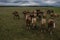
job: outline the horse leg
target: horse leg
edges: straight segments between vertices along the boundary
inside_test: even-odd
[[[20,18],[19,14],[18,16],[17,16],[19,20]]]
[[[46,32],[46,24],[44,27],[44,32]]]
[[[32,23],[32,27],[34,30],[36,25],[34,23],[33,25]]]
[[[41,26],[41,32],[45,31],[44,30],[44,26],[42,24]]]
[[[52,31],[50,31],[50,35],[52,35]]]
[[[49,33],[51,36],[53,31],[51,27],[49,30]]]
[[[13,19],[16,19],[16,16],[14,14]]]
[[[41,25],[41,32],[43,32],[43,29]]]
[[[30,24],[28,22],[26,26],[29,33],[30,30]]]

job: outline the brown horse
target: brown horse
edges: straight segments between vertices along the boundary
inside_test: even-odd
[[[53,32],[55,27],[55,23],[53,18],[52,18],[48,20],[48,30],[51,35],[52,33]]]
[[[37,12],[37,16],[38,20],[41,20],[43,12],[39,11],[41,10],[36,10]]]
[[[47,17],[47,13],[45,11],[42,16],[46,18]]]
[[[60,15],[55,13],[54,15],[52,12],[50,16],[56,18],[54,17],[59,17]]]
[[[36,27],[37,15],[36,11],[33,11],[32,23],[32,28],[34,29]]]
[[[14,17],[14,20],[16,18],[20,19],[20,17],[17,11],[15,11],[12,13]]]
[[[26,20],[26,26],[28,30],[30,30],[31,22],[31,17],[29,15]]]
[[[47,14],[55,13],[54,12],[54,10],[50,9],[48,11],[47,9]]]
[[[25,11],[23,11],[23,12],[25,18],[27,12]]]
[[[27,11],[23,11],[24,16],[25,20],[26,18],[29,14],[30,12],[26,10]]]

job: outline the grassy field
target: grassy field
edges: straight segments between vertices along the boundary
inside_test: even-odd
[[[28,32],[25,30],[25,20],[24,20],[22,12],[25,10],[27,10],[31,11],[37,9],[45,10],[50,8],[56,11],[54,12],[60,14],[60,8],[56,7],[0,7],[0,40],[60,40],[60,17],[58,18],[56,18],[56,28],[54,33],[52,34],[54,35],[50,35],[47,33],[41,33],[37,30]],[[18,19],[14,20],[13,17],[12,12],[14,11],[17,10],[18,11],[21,18],[20,20],[16,20]],[[38,34],[38,32],[39,32],[39,33]]]

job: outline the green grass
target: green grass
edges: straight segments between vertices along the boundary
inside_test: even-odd
[[[54,12],[60,14],[60,8],[56,7],[0,7],[0,40],[60,40],[60,17],[56,19],[56,28],[54,34],[52,36],[47,33],[41,33],[37,30],[33,31],[32,30],[29,32],[28,32],[24,29],[26,28],[25,25],[25,20],[24,20],[22,12],[25,10],[34,11],[32,10],[38,9],[45,10],[50,8],[56,11]],[[17,10],[18,11],[21,18],[20,20],[16,20],[18,19],[14,20],[13,17],[12,12],[14,11]],[[38,32],[39,32],[39,33],[38,34]]]

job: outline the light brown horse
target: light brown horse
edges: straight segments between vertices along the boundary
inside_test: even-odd
[[[30,30],[31,22],[31,17],[29,15],[26,20],[26,26],[28,30]]]
[[[46,19],[43,15],[43,18],[41,20],[41,32],[46,32]]]
[[[56,14],[51,14],[51,17],[59,17],[60,15],[55,13]]]
[[[36,27],[37,17],[36,11],[33,11],[32,23],[33,28],[32,26],[33,29]]]

